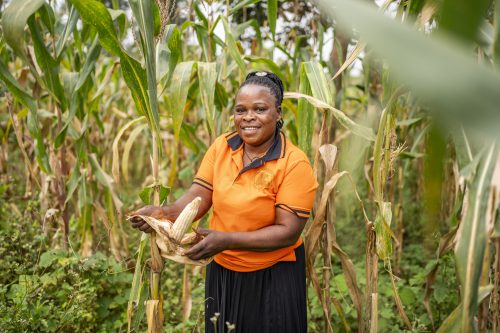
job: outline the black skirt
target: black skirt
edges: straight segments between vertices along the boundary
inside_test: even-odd
[[[205,290],[205,331],[212,333],[228,332],[228,323],[236,326],[232,333],[242,333],[246,332],[257,333],[301,333],[307,331],[306,289],[305,268],[305,254],[303,244],[295,249],[296,261],[292,262],[280,262],[268,268],[252,272],[236,272],[225,268],[213,261],[207,266]]]

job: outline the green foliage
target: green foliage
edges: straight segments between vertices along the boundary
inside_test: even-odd
[[[216,136],[232,129],[231,112],[234,95],[246,72],[264,69],[274,71],[284,82],[286,93],[283,105],[286,135],[315,161],[319,146],[336,144],[339,157],[330,172],[348,172],[324,203],[335,253],[347,253],[341,262],[332,255],[331,281],[323,281],[324,263],[320,253],[315,264],[322,288],[330,291],[336,302],[321,298],[312,287],[309,294],[309,330],[325,331],[324,307],[331,307],[329,319],[337,330],[348,326],[355,332],[360,319],[374,322],[366,304],[361,319],[352,294],[354,282],[362,293],[378,287],[378,331],[405,331],[456,330],[462,319],[465,327],[477,320],[477,303],[491,293],[491,288],[477,286],[488,243],[486,216],[496,151],[479,153],[485,142],[468,136],[474,130],[498,138],[500,1],[447,1],[386,1],[378,10],[356,1],[322,0],[321,21],[317,9],[306,1],[213,1],[176,4],[169,19],[158,1],[129,0],[134,19],[128,22],[124,2],[92,0],[70,0],[60,7],[49,1],[13,0],[3,5],[0,46],[0,225],[0,310],[0,331],[126,331],[127,314],[133,316],[132,330],[145,330],[144,301],[149,295],[147,258],[150,254],[146,235],[137,247],[141,235],[123,223],[125,214],[145,203],[149,204],[179,197],[190,185],[204,152]],[[203,272],[186,268],[168,261],[162,274],[166,331],[200,331],[203,327]],[[404,326],[395,303],[389,269],[397,276],[395,285],[411,325]],[[370,249],[379,254],[378,278],[365,282],[371,266],[365,264]],[[451,236],[461,222],[463,231],[434,256],[440,234]],[[333,245],[319,224],[314,241],[317,248]],[[438,144],[432,129],[446,124],[452,137],[443,136]],[[62,252],[61,227],[68,224],[68,252]],[[347,279],[345,262],[353,261],[358,280]],[[192,297],[192,313],[186,320],[182,310],[189,307],[182,290]],[[321,190],[325,182],[322,162],[315,165]],[[376,235],[373,250],[365,247],[373,229]],[[431,215],[436,222],[432,228],[425,224]],[[153,159],[153,180],[149,171],[150,154]],[[334,48],[330,55],[323,54],[329,43]],[[352,38],[339,28],[350,30],[356,28]],[[433,292],[425,292],[431,275]],[[458,250],[455,261],[450,253],[455,245]],[[139,253],[132,277],[134,253]],[[356,44],[351,56],[343,53]],[[335,9],[331,22],[325,17]]]
[[[488,66],[478,63],[469,49],[443,31],[433,33],[432,36],[428,36],[407,24],[402,24],[381,15],[368,3],[360,1],[318,0],[320,8],[331,17],[335,17],[343,27],[349,28],[354,25],[364,39],[369,40],[369,46],[380,55],[384,57],[391,69],[391,73],[400,82],[411,89],[412,93],[432,106],[432,111],[450,127],[460,124],[473,131],[479,137],[486,134],[491,138],[498,138],[499,131],[496,125],[500,119],[497,111],[500,100],[496,87],[500,86],[500,73]],[[470,4],[474,9],[471,13],[465,11],[460,14],[471,18],[468,26],[464,28],[470,37],[477,29],[476,25],[481,21],[476,18],[484,12],[484,7]],[[464,22],[458,17],[453,17],[456,22],[455,27],[463,26]],[[455,8],[455,1],[446,1],[448,8]],[[464,9],[466,1],[460,6]]]
[[[58,249],[50,249],[49,239],[40,232],[40,225],[31,217],[39,208],[36,202],[30,201],[25,208],[23,216],[9,213],[5,203],[0,205],[2,216],[2,227],[0,231],[0,268],[3,273],[0,278],[0,332],[58,332],[62,331],[85,332],[103,332],[118,331],[126,325],[125,307],[127,303],[132,274],[128,272],[118,263],[101,253],[86,258]],[[18,221],[24,221],[21,225]]]
[[[427,274],[432,266],[433,261],[427,261],[422,252],[422,247],[417,244],[410,244],[406,246],[401,273],[398,276],[397,286],[405,310],[408,314],[412,323],[412,332],[432,331],[432,325],[423,305],[424,293],[424,286]],[[459,302],[459,286],[455,274],[455,266],[452,253],[439,259],[440,267],[440,273],[433,287],[434,291],[431,298],[431,305],[436,323],[443,322],[448,313],[452,312]],[[393,299],[393,292],[390,286],[390,279],[382,264],[380,264],[379,311],[379,332],[408,332],[397,312]],[[348,300],[349,292],[344,275],[335,261],[331,262],[334,268],[332,285],[330,291],[333,297],[341,301],[345,314],[353,332],[357,331],[356,322],[356,309]],[[311,297],[315,291],[310,287],[309,292],[308,327],[311,332],[323,331],[323,324],[321,304],[316,297]],[[365,271],[363,262],[356,262],[355,268],[361,287],[365,287]],[[335,332],[341,332],[342,324],[338,315],[334,310],[331,319]],[[321,277],[321,270],[316,271]]]

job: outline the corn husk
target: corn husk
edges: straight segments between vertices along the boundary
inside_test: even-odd
[[[188,204],[175,223],[166,219],[157,219],[149,216],[141,215],[129,215],[127,219],[140,218],[153,228],[157,235],[156,239],[156,243],[160,251],[161,256],[179,263],[196,265],[199,266],[204,266],[211,262],[213,258],[212,257],[205,259],[197,260],[193,260],[187,257],[185,254],[190,248],[202,240],[205,236],[193,232],[189,233],[185,233],[189,228],[183,225],[182,229],[184,234],[179,236],[179,224],[188,225],[190,226],[198,209],[201,198],[198,197]],[[196,210],[194,214],[189,214],[190,218],[186,220],[186,214],[183,213],[187,210],[191,211]]]

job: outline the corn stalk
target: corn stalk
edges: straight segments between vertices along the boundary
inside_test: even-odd
[[[474,331],[473,325],[474,317],[477,313],[479,300],[479,284],[487,242],[487,223],[486,218],[491,188],[491,179],[495,165],[498,148],[494,142],[488,148],[479,165],[478,171],[474,178],[469,194],[467,212],[459,230],[458,240],[456,247],[456,256],[458,273],[463,290],[462,297],[462,307],[460,325],[460,331],[465,333]]]

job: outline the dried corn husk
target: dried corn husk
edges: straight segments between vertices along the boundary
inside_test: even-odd
[[[157,234],[156,243],[160,251],[161,256],[179,263],[196,265],[200,266],[204,266],[211,262],[213,258],[197,260],[192,260],[185,255],[185,252],[205,237],[194,232],[186,234],[197,213],[201,200],[198,196],[191,203],[186,206],[177,219],[175,223],[166,219],[157,219],[149,216],[141,215],[134,215],[128,216],[128,219],[135,218],[140,218],[153,228]]]

